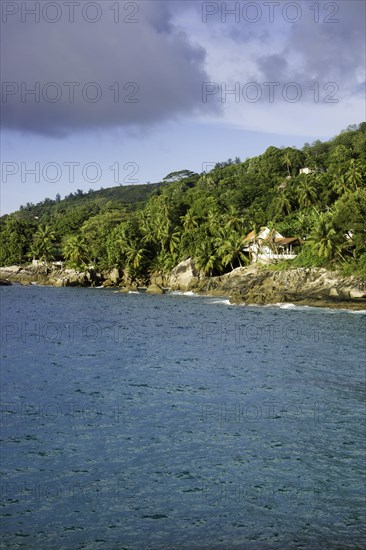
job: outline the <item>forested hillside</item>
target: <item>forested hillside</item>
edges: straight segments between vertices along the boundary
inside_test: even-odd
[[[302,149],[269,147],[262,155],[242,161],[238,159],[218,163],[211,172],[198,174],[185,170],[169,174],[162,183],[123,187],[117,187],[84,193],[80,190],[62,200],[59,194],[55,200],[48,199],[37,205],[28,204],[17,212],[0,218],[0,265],[23,264],[34,258],[42,260],[65,259],[68,266],[80,268],[93,264],[99,269],[115,267],[127,268],[132,278],[144,277],[153,272],[167,273],[184,258],[193,257],[198,267],[208,275],[224,273],[249,261],[243,251],[243,238],[252,230],[264,226],[273,227],[285,236],[298,236],[303,242],[302,250],[295,260],[287,261],[285,266],[334,266],[349,274],[366,275],[366,122],[349,127],[330,141],[305,144]],[[302,168],[309,168],[308,173],[299,173]]]

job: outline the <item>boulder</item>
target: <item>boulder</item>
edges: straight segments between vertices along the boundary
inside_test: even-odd
[[[352,299],[362,298],[366,298],[366,291],[361,290],[356,288],[352,288],[354,289],[351,289],[349,294]]]
[[[5,279],[0,279],[0,286],[10,286],[12,283],[9,281]]]
[[[173,290],[187,290],[197,284],[200,278],[200,272],[196,267],[192,258],[188,258],[177,265],[172,271],[169,277],[168,286]]]
[[[116,285],[120,282],[121,276],[120,278],[120,273],[118,268],[114,268],[110,270],[106,275],[107,280],[111,281],[112,284]]]
[[[146,289],[146,293],[151,294],[163,294],[165,293],[163,289],[157,285],[153,284],[152,284]]]
[[[334,287],[332,287],[329,291],[329,296],[334,297],[339,297],[339,294],[336,288]]]
[[[161,273],[157,272],[155,272],[151,274],[150,279],[150,283],[154,285],[160,286],[164,286],[164,279]]]
[[[65,285],[65,281],[61,279],[56,279],[55,281],[54,279],[53,286],[56,287],[64,287]]]

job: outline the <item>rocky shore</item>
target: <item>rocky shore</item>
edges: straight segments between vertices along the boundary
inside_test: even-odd
[[[136,291],[143,286],[147,293],[162,294],[167,290],[192,291],[204,295],[227,296],[231,303],[263,305],[281,303],[354,309],[366,309],[366,282],[358,277],[345,277],[338,273],[321,268],[299,268],[282,271],[277,271],[268,268],[252,266],[243,268],[238,268],[227,274],[215,277],[203,277],[195,267],[193,261],[188,259],[178,265],[172,272],[169,278],[165,279],[158,274],[153,275],[147,283],[130,281],[127,274],[115,268],[104,272],[98,272],[92,269],[81,272],[71,269],[51,267],[47,269],[33,266],[13,266],[0,268],[0,284],[18,283],[23,285],[34,284],[59,287],[70,286],[101,286],[118,288],[121,292]]]
[[[263,267],[252,266],[235,269],[229,273],[221,276],[207,278],[200,276],[192,261],[186,260],[177,266],[173,271],[169,280],[170,290],[193,291],[204,295],[227,296],[231,303],[263,305],[281,303],[291,303],[302,305],[355,309],[355,310],[366,309],[366,282],[358,277],[345,277],[334,271],[329,271],[323,268],[296,268],[285,271],[278,271]]]

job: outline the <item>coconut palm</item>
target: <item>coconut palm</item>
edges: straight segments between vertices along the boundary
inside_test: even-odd
[[[347,172],[346,175],[346,179],[349,186],[350,191],[356,191],[362,183],[362,176],[357,163],[355,159],[351,159],[349,163],[349,167]]]
[[[198,268],[207,276],[211,276],[214,269],[219,267],[220,263],[215,253],[213,243],[211,239],[206,239],[201,241],[196,250],[195,257],[196,264]]]
[[[299,185],[297,189],[299,198],[299,205],[304,208],[311,207],[316,201],[317,197],[317,193],[316,189],[309,178],[305,177],[300,179],[301,180]]]
[[[47,264],[53,258],[55,235],[54,231],[49,225],[40,226],[33,237],[32,252],[33,256],[38,259],[45,262]]]
[[[331,189],[339,196],[340,196],[347,192],[349,189],[345,175],[340,173],[337,173],[334,178]]]
[[[183,223],[183,227],[185,232],[189,232],[194,230],[198,225],[198,219],[196,215],[195,216],[193,212],[191,209],[187,211],[185,215],[180,217]]]
[[[287,194],[283,191],[282,191],[276,198],[274,202],[275,212],[277,216],[279,216],[286,215],[290,213],[292,209],[292,206]]]
[[[175,227],[173,231],[172,231],[170,235],[169,248],[171,255],[175,252],[179,245],[181,240],[181,230],[179,227]]]
[[[282,158],[282,164],[286,165],[289,177],[291,175],[290,172],[290,168],[292,165],[291,155],[287,152],[286,152]]]
[[[85,266],[88,262],[89,258],[88,257],[87,247],[85,241],[79,236],[70,236],[65,242],[63,248],[63,254],[66,260],[75,266],[80,267]]]
[[[318,222],[316,225],[307,242],[310,246],[313,252],[318,256],[325,259],[333,259],[336,254],[341,255],[341,247],[338,241],[337,234],[333,226],[331,216],[329,212],[319,214]]]
[[[146,253],[146,249],[140,247],[139,242],[130,241],[125,245],[127,264],[128,268],[132,268],[136,271],[140,266],[144,258]]]
[[[242,227],[243,221],[243,220],[238,211],[235,207],[231,205],[228,210],[225,214],[224,217],[224,221],[225,227],[229,229],[238,230],[241,225]]]

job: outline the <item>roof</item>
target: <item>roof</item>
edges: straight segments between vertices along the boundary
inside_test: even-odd
[[[261,232],[267,230],[265,229],[269,229],[266,227],[260,227],[259,233],[257,234],[255,230],[251,231],[245,238],[244,241],[252,240],[253,239],[257,237]]]
[[[300,240],[296,237],[284,237],[279,233],[275,230],[271,230],[267,227],[261,227],[258,233],[254,230],[249,233],[244,239],[244,242],[255,240],[257,238],[262,241],[267,242],[271,241],[276,243],[286,245],[298,240]],[[267,232],[273,235],[273,232],[278,235],[274,239],[269,236],[260,236],[261,234]]]
[[[275,239],[275,242],[278,244],[289,244],[295,241],[300,240],[296,237],[287,237],[289,238],[285,238]]]

